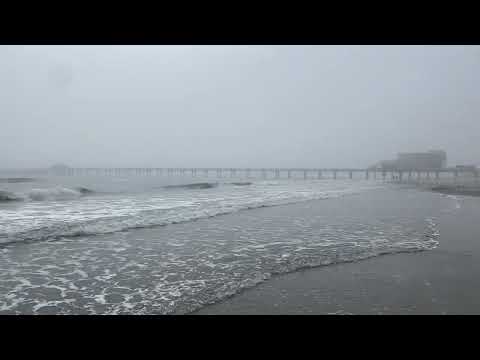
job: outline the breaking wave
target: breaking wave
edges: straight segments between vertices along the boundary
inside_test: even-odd
[[[225,215],[240,211],[298,203],[307,201],[334,198],[358,193],[354,191],[332,191],[330,192],[313,194],[296,198],[288,197],[277,197],[269,199],[255,200],[249,199],[243,202],[236,201],[214,204],[208,207],[200,207],[193,204],[188,206],[163,207],[155,209],[141,210],[133,214],[105,217],[75,222],[60,222],[41,227],[13,233],[0,233],[0,244],[52,240],[75,237],[99,235],[126,231],[131,229],[148,228],[188,222],[208,218]],[[45,195],[57,197],[62,196],[81,196],[80,191],[68,189],[70,191],[51,192],[39,192],[35,193],[38,198],[45,199]]]
[[[57,200],[67,200],[77,198],[81,196],[82,192],[76,189],[62,188],[54,188],[50,189],[33,189],[27,193],[27,198],[34,201]]]
[[[36,201],[59,200],[69,200],[95,193],[90,189],[82,187],[75,188],[71,189],[71,188],[58,187],[56,188],[47,188],[33,189],[25,193],[15,193],[7,191],[0,191],[0,202],[27,201]]]
[[[24,199],[21,197],[20,197],[14,193],[6,191],[0,191],[0,202],[5,202],[20,201]]]

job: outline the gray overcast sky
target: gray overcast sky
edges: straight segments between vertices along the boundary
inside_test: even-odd
[[[59,162],[81,167],[111,166],[152,167],[184,166],[267,167],[364,167],[382,159],[394,158],[399,151],[447,150],[449,163],[480,163],[480,47],[476,46],[0,46],[0,167],[44,167]]]

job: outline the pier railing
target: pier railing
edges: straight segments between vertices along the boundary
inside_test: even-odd
[[[479,169],[464,169],[454,168],[432,169],[399,169],[345,168],[66,168],[60,171],[51,169],[39,171],[46,175],[69,176],[176,176],[227,178],[255,178],[286,179],[290,178],[317,179],[366,179],[401,182],[438,181],[448,179],[454,181],[467,178],[478,181],[479,175]]]

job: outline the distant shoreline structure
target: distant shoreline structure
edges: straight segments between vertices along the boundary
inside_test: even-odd
[[[417,152],[411,153],[403,152],[397,154],[397,158],[393,160],[384,160],[379,162],[371,167],[372,169],[387,170],[407,170],[436,169],[445,169],[447,166],[447,153],[443,150],[430,150],[426,152]]]

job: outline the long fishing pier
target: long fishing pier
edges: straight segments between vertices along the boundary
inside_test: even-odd
[[[295,178],[308,179],[365,179],[402,181],[406,180],[410,181],[433,180],[465,178],[472,178],[476,180],[479,178],[479,169],[448,168],[436,169],[414,169],[410,170],[359,168],[67,168],[63,169],[46,169],[44,175],[71,176],[115,176],[119,177],[126,176],[177,176],[227,178],[244,178],[283,179]]]

